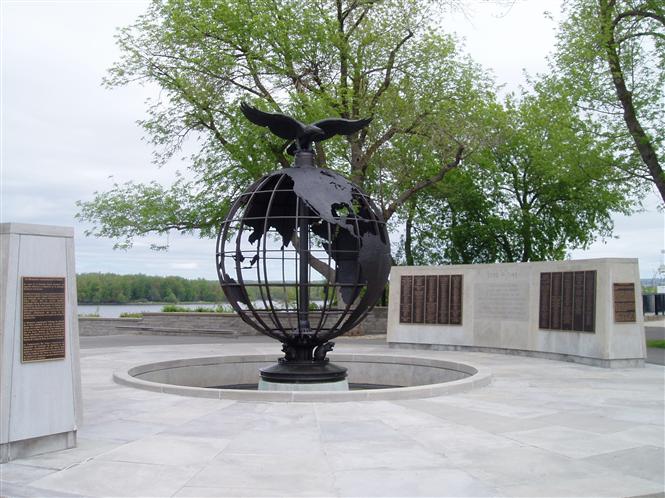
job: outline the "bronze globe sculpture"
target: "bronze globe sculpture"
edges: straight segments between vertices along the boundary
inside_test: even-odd
[[[286,151],[296,156],[293,166],[264,175],[235,200],[219,231],[217,243],[217,269],[221,286],[230,304],[244,321],[260,332],[282,342],[284,355],[276,365],[261,369],[262,384],[338,383],[346,379],[346,369],[330,363],[326,355],[335,345],[331,340],[357,326],[380,298],[387,282],[391,264],[390,245],[385,222],[371,199],[358,187],[333,171],[315,167],[312,142],[324,140],[338,134],[353,134],[368,124],[370,120],[325,119],[309,126],[282,114],[266,113],[243,103],[241,108],[246,117],[255,124],[268,127],[277,136],[294,142]]]

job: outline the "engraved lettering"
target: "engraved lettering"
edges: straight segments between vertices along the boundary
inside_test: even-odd
[[[425,276],[415,276],[413,286],[413,323],[424,323],[425,301],[425,284],[426,280]]]
[[[425,323],[432,324],[437,323],[437,318],[438,298],[437,294],[438,286],[438,280],[436,275],[426,276],[426,295],[425,318]]]
[[[66,334],[65,321],[65,278],[59,277],[22,277],[22,362],[42,361],[65,358],[65,338]]]
[[[544,329],[549,329],[551,324],[550,308],[551,306],[551,273],[541,273],[540,278],[539,319],[539,328]]]
[[[413,276],[402,276],[400,280],[400,323],[412,323],[412,298]]]
[[[461,325],[462,323],[463,279],[463,275],[451,275],[450,305],[450,325]]]
[[[450,324],[450,275],[439,275],[439,285],[438,300],[439,304],[438,323],[441,324]]]
[[[636,322],[635,283],[613,283],[614,321],[618,323],[631,323]]]

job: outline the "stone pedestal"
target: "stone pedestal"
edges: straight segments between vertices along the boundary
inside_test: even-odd
[[[259,379],[258,391],[349,391],[349,385],[347,379],[335,382],[309,383],[282,383],[265,381],[264,379]]]
[[[0,462],[41,453],[70,448],[76,446],[76,432],[82,421],[82,415],[76,283],[73,228],[10,223],[1,223],[0,228],[1,280],[0,287]]]

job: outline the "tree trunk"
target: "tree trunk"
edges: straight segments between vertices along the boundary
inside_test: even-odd
[[[406,220],[405,235],[404,249],[406,262],[407,266],[414,266],[414,261],[412,249],[412,242],[413,220],[415,213],[415,211],[413,203],[410,203]]]
[[[601,17],[603,21],[603,25],[606,30],[605,37],[605,49],[608,63],[617,97],[623,109],[624,120],[638,151],[652,178],[664,202],[665,202],[665,175],[659,162],[653,145],[639,122],[634,105],[631,92],[627,88],[617,49],[610,9],[607,0],[599,0]]]

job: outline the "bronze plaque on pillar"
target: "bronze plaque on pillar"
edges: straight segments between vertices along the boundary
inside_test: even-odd
[[[66,335],[65,318],[65,277],[22,277],[22,351],[21,362],[32,362],[61,359],[65,359],[65,339]]]
[[[635,291],[634,283],[613,283],[613,290],[614,321],[618,323],[627,323],[636,322],[636,314]]]
[[[413,313],[412,317],[413,323],[424,323],[425,307],[425,302],[426,276],[414,276],[413,291]]]
[[[412,302],[413,280],[413,276],[402,276],[400,280],[400,316],[399,314],[400,323],[412,323]]]

